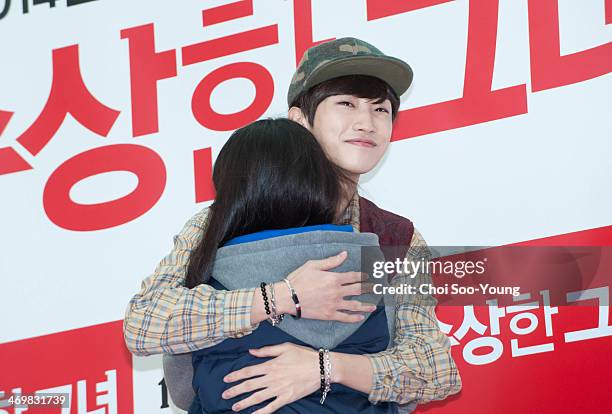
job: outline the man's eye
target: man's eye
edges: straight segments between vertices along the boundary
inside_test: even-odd
[[[354,105],[350,102],[346,101],[342,101],[338,102],[339,105],[351,107]]]
[[[378,108],[377,107],[376,111],[387,113],[389,113],[389,112],[386,108],[382,107]]]

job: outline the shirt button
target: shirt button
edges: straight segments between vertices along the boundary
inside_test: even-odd
[[[388,385],[390,385],[392,381],[392,377],[390,375],[386,375],[383,380],[383,384]]]

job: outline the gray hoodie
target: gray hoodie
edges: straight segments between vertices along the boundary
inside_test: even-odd
[[[366,271],[362,267],[362,247],[369,247],[368,256],[378,245],[378,235],[371,233],[356,233],[333,231],[314,231],[277,237],[223,247],[218,250],[213,269],[214,278],[230,290],[258,287],[261,282],[271,283],[281,280],[308,260],[319,260],[335,255],[344,250],[348,252],[348,257],[341,265],[332,270],[336,272],[357,271]],[[357,330],[364,322],[351,323],[306,319],[296,320],[287,316],[277,327],[314,348],[322,347],[332,349]],[[165,355],[163,360],[165,381],[173,401],[178,407],[187,410],[195,395],[191,386],[193,371],[191,363],[191,354]],[[390,339],[388,348],[392,347],[395,328],[395,308],[386,297],[372,294],[364,294],[354,298],[370,303],[377,303],[384,300]],[[411,413],[416,406],[414,403],[399,407],[401,413]],[[384,261],[382,252],[378,256]],[[387,284],[382,278],[378,282]]]

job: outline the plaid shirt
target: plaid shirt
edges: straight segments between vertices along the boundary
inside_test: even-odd
[[[191,218],[174,238],[174,248],[158,265],[154,273],[142,282],[141,290],[129,302],[124,321],[124,338],[129,350],[136,355],[148,355],[160,353],[179,354],[213,346],[228,338],[239,338],[249,334],[260,325],[250,323],[251,305],[256,288],[220,291],[205,284],[200,285],[190,290],[183,286],[190,251],[196,246],[206,226],[207,209],[203,209]],[[429,303],[396,303],[396,313],[394,346],[382,352],[364,355],[371,361],[373,369],[373,384],[369,397],[370,402],[393,401],[403,404],[416,399],[420,403],[443,398],[460,390],[461,382],[457,369],[451,357],[449,339],[440,331],[434,311],[436,300],[428,296]],[[359,199],[356,192],[345,212],[343,224],[351,224],[355,231],[359,231]],[[406,256],[416,257],[428,247],[419,232],[415,230]],[[410,283],[399,275],[394,277],[393,283]],[[418,275],[423,279],[428,279],[429,275]]]

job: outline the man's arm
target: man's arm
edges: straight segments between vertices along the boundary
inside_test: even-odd
[[[191,218],[174,238],[174,246],[170,253],[159,263],[154,273],[142,282],[141,291],[130,300],[125,316],[123,328],[126,345],[131,352],[137,355],[148,355],[162,353],[184,353],[212,346],[229,337],[237,338],[249,334],[258,327],[258,324],[251,325],[251,313],[255,289],[243,289],[228,291],[219,291],[204,283],[190,290],[184,287],[187,264],[191,250],[195,248],[206,225],[207,208]]]
[[[395,346],[379,353],[364,355],[369,359],[373,369],[372,386],[369,396],[370,402],[393,401],[403,404],[415,400],[419,403],[442,399],[449,395],[459,392],[461,388],[461,380],[456,366],[451,356],[449,340],[439,328],[435,314],[435,306],[437,302],[431,295],[413,295],[396,303]],[[406,257],[409,260],[429,255],[429,251],[425,242],[419,232],[415,229]],[[392,281],[393,285],[404,283],[416,285],[432,282],[428,273],[420,273],[412,281],[408,275],[396,275]]]

